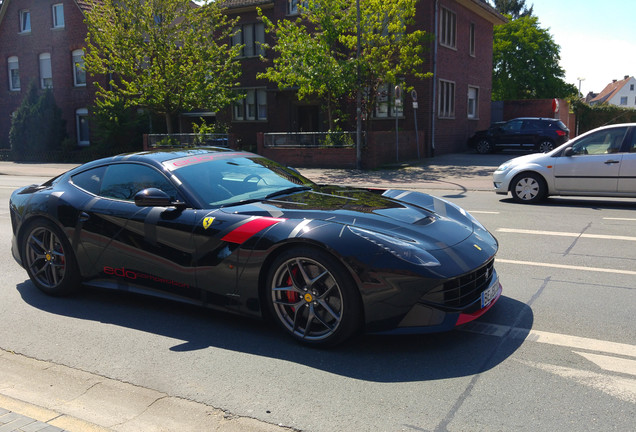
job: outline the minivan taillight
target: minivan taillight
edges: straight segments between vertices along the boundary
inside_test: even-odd
[[[560,130],[556,130],[556,134],[561,137],[564,136],[565,136],[568,134],[564,131]]]

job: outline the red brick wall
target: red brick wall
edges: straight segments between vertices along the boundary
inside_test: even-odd
[[[72,50],[83,48],[87,30],[83,20],[83,15],[73,0],[13,0],[8,3],[8,7],[0,24],[0,145],[8,146],[8,134],[10,126],[10,115],[18,108],[31,82],[35,81],[40,89],[39,54],[50,52],[53,84],[53,94],[57,104],[62,110],[68,134],[72,138],[76,139],[76,130],[75,111],[80,108],[88,108],[92,103],[95,94],[93,86],[75,87],[73,79]],[[9,91],[7,59],[12,56],[18,56],[21,91]],[[51,5],[60,3],[64,5],[65,27],[60,29],[53,29]],[[28,9],[31,14],[31,33],[19,34],[19,10]]]

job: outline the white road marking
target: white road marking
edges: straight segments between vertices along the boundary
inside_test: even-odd
[[[477,322],[473,322],[462,326],[460,330],[476,333],[501,337],[510,332],[510,337],[533,342],[566,347],[581,350],[585,350],[636,358],[636,345],[627,344],[574,336],[529,329],[519,328],[513,328],[509,326],[494,324]]]
[[[627,359],[602,355],[580,352],[575,351],[575,353],[583,357],[592,362],[602,369],[613,372],[628,374],[636,376],[636,360]]]
[[[636,380],[632,379],[612,376],[571,368],[524,360],[516,359],[520,363],[546,371],[565,378],[572,379],[583,385],[594,388],[612,396],[627,402],[636,403]]]
[[[629,241],[636,241],[636,237],[630,236],[603,235],[601,234],[573,233],[565,232],[547,231],[531,230],[519,229],[503,228],[499,228],[495,231],[499,232],[520,234],[541,235],[569,237],[589,238],[596,239],[620,240]]]
[[[484,211],[474,210],[470,210],[469,213],[474,214],[500,214],[500,212],[494,211]]]
[[[615,217],[617,218],[611,217],[603,217],[604,220],[608,220],[625,221],[636,221],[636,218],[621,218]]]
[[[501,337],[505,336],[530,342],[543,343],[572,349],[572,352],[583,357],[592,362],[605,371],[636,376],[636,360],[624,357],[631,357],[636,359],[636,345],[626,344],[528,329],[518,328],[503,325],[475,322],[462,326],[460,330],[476,333]],[[520,359],[512,359],[523,364],[540,369],[596,389],[627,402],[636,403],[636,379],[609,375],[595,372]],[[594,354],[577,350],[597,351],[605,354]]]
[[[496,263],[515,264],[522,265],[539,267],[556,268],[569,270],[584,271],[619,274],[626,275],[636,275],[636,271],[604,268],[600,268],[584,266],[580,266],[568,265],[552,263],[545,263],[528,261],[512,260],[496,258]]]

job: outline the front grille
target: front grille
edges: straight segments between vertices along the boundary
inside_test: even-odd
[[[472,272],[446,281],[424,295],[421,299],[422,302],[436,304],[451,308],[464,308],[480,298],[482,292],[490,285],[494,272],[494,259],[483,266]]]

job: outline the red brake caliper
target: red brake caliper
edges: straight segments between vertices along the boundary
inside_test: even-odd
[[[291,291],[286,291],[286,295],[288,302],[294,304],[298,302],[300,297],[298,292],[289,290]],[[287,286],[293,286],[292,276],[293,277],[297,276],[298,271],[297,267],[293,267],[292,274],[289,275],[286,281]],[[295,311],[295,307],[291,306],[292,310]]]

